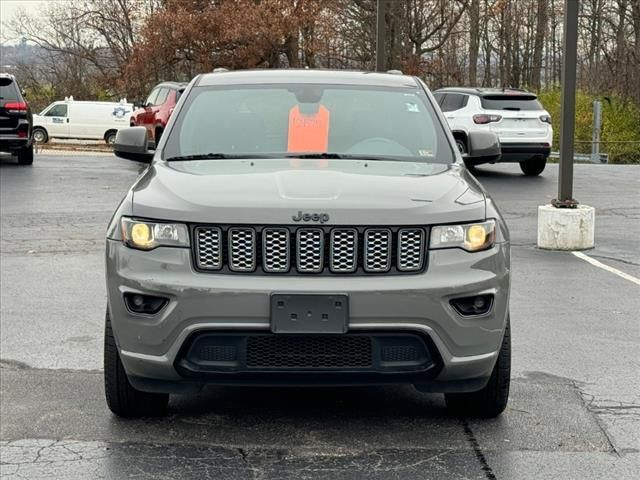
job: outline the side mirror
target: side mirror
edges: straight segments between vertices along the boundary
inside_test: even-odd
[[[23,98],[27,98],[27,95],[25,90],[21,90],[21,94]]]
[[[501,159],[501,148],[499,139],[496,133],[480,131],[470,132],[468,136],[468,148],[469,152],[465,157],[474,160],[479,160],[483,162],[495,162]]]
[[[114,153],[117,157],[144,163],[150,163],[153,157],[154,153],[148,149],[147,128],[139,126],[125,128],[118,130],[114,144]]]

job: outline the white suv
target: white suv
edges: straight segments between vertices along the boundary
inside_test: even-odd
[[[538,100],[535,94],[516,89],[456,88],[437,89],[434,95],[446,117],[460,151],[464,154],[468,152],[468,136],[470,132],[483,130],[496,133],[500,139],[502,150],[502,162],[519,162],[524,175],[539,175],[544,169],[551,150],[553,132],[551,124],[551,117]],[[465,162],[469,168],[485,162],[482,160],[467,158]]]

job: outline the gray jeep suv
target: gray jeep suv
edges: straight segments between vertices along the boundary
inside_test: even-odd
[[[466,170],[446,122],[428,89],[419,79],[403,75],[337,71],[265,71],[212,72],[194,78],[184,92],[155,151],[149,151],[144,127],[120,129],[114,151],[120,157],[151,163],[124,198],[108,227],[106,247],[107,309],[105,339],[105,382],[108,407],[119,416],[156,415],[166,411],[170,394],[196,392],[205,385],[371,385],[407,383],[424,392],[445,392],[447,406],[458,415],[496,416],[507,404],[510,369],[509,302],[510,275],[508,231],[503,218],[479,183]],[[469,154],[496,160],[501,150],[493,132],[470,134]]]

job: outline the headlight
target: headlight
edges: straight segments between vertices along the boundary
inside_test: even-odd
[[[490,220],[480,223],[457,225],[445,225],[432,227],[430,238],[430,249],[452,248],[457,247],[471,252],[483,250],[490,248],[495,243],[495,220]]]
[[[163,223],[139,221],[123,217],[121,221],[123,239],[124,243],[133,248],[145,250],[150,250],[160,246],[185,247],[189,247],[189,238],[187,226],[183,224]]]

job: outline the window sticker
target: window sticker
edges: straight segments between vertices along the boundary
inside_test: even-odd
[[[429,149],[421,149],[418,151],[420,156],[427,157],[432,157],[433,155],[433,151]]]
[[[418,113],[420,112],[418,105],[419,104],[408,102],[406,103],[405,103],[407,111],[409,112]]]
[[[320,105],[315,113],[302,113],[298,104],[289,111],[288,144],[288,152],[327,152],[328,148],[328,139],[329,131],[330,113],[324,106]]]

